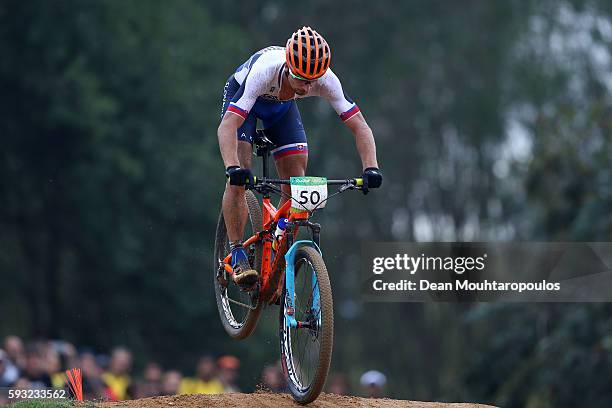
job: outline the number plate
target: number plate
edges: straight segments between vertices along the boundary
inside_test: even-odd
[[[291,212],[296,212],[308,210],[311,211],[325,207],[327,196],[327,179],[324,177],[290,177],[292,200]]]

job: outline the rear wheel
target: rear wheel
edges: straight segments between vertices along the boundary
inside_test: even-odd
[[[262,309],[262,303],[258,298],[258,290],[247,292],[241,290],[222,266],[223,258],[230,253],[225,221],[221,210],[217,224],[214,254],[214,284],[217,306],[223,326],[229,336],[235,339],[243,339],[249,336],[255,328]],[[261,208],[255,195],[250,190],[245,193],[248,209],[248,220],[244,235],[248,237],[255,233],[262,230],[262,217]],[[256,271],[261,272],[262,256],[262,245],[260,240],[246,249],[249,258],[249,263]]]
[[[286,312],[288,300],[286,285],[281,299],[280,322],[280,335],[281,357],[282,364],[290,391],[296,401],[302,404],[310,403],[318,397],[324,386],[330,365],[333,345],[333,307],[331,287],[326,267],[320,254],[314,247],[304,246],[297,250],[294,263],[295,278],[294,309],[293,315],[298,323],[298,327],[290,327]]]

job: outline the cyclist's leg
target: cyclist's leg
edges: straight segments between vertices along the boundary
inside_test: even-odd
[[[304,176],[307,166],[308,156],[307,152],[294,155],[283,157],[275,160],[276,167],[280,178],[285,179],[291,177]],[[288,196],[282,196],[278,206],[280,206],[286,202],[291,193],[291,189],[289,185],[284,185],[280,187]]]
[[[245,199],[245,188],[242,186],[231,186],[228,181],[225,189],[222,206],[227,231],[228,239],[232,242],[238,241],[243,239],[245,225],[248,215],[248,210]],[[252,154],[252,149],[251,144],[242,140],[238,140],[238,156],[241,167],[250,169],[252,166],[251,158]]]
[[[245,225],[248,215],[248,211],[245,199],[245,188],[240,186],[232,186],[227,183],[223,197],[222,206],[223,215],[225,220],[228,238],[232,242],[239,241],[243,239]],[[250,114],[237,132],[238,145],[237,152],[241,167],[246,168],[252,168],[252,144],[256,129],[256,118],[254,114]],[[232,98],[241,88],[232,75],[228,80],[224,87],[221,117],[223,117]]]
[[[283,116],[273,124],[266,128],[266,134],[271,141],[277,146],[272,152],[278,173],[280,178],[284,179],[294,176],[304,176],[306,170],[308,158],[308,148],[306,136],[297,104],[293,101],[291,106]],[[281,189],[289,196],[291,191],[290,186],[284,184]],[[287,197],[282,197],[279,205],[287,201]]]

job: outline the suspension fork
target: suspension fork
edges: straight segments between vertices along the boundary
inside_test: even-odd
[[[284,312],[285,318],[285,326],[292,328],[310,328],[310,322],[303,322],[295,320],[295,259],[296,253],[300,246],[309,246],[313,247],[321,254],[319,246],[310,240],[298,240],[291,245],[285,255],[286,268],[285,271],[285,308]],[[315,273],[313,273],[312,280],[313,296],[313,300],[310,312],[317,320],[317,324],[320,324],[320,293],[317,278]],[[288,237],[293,241],[291,233]]]

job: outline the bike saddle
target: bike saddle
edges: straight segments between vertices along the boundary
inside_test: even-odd
[[[258,129],[254,138],[254,144],[256,148],[256,152],[257,156],[264,156],[275,146],[273,142],[268,139],[265,134],[265,131],[261,129]]]

